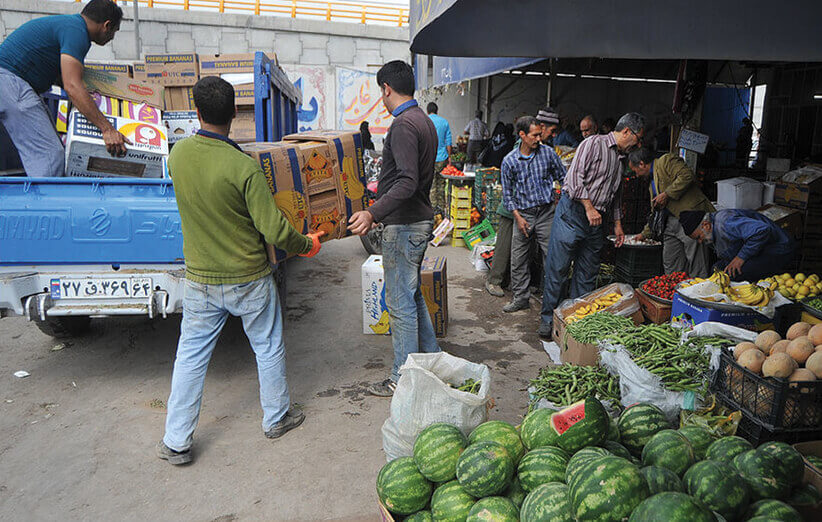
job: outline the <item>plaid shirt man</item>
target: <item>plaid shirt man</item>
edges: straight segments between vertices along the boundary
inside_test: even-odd
[[[521,210],[553,203],[554,199],[553,186],[554,181],[562,182],[565,176],[565,169],[557,155],[551,147],[540,144],[531,156],[526,157],[521,154],[519,146],[514,148],[503,160],[501,167],[502,199],[506,209],[510,211]]]

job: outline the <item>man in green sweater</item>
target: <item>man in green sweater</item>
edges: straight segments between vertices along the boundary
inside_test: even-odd
[[[193,94],[201,129],[198,134],[175,144],[168,161],[182,223],[186,276],[181,331],[173,372],[164,439],[158,443],[157,456],[175,465],[191,462],[192,435],[198,422],[206,370],[221,330],[229,314],[242,318],[244,330],[256,355],[263,417],[262,427],[267,438],[277,438],[304,422],[304,414],[291,408],[286,376],[281,309],[263,241],[286,251],[312,258],[320,249],[319,238],[323,233],[303,235],[293,228],[276,206],[260,166],[227,137],[236,112],[233,87],[220,77],[206,77],[194,85]]]

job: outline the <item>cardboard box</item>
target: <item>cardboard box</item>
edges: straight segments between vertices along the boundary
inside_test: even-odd
[[[308,200],[310,216],[309,221],[309,228],[311,232],[325,231],[327,233],[320,240],[321,242],[344,237],[347,223],[343,210],[343,205],[342,200],[336,190],[317,194],[309,195]]]
[[[593,343],[583,343],[576,340],[570,334],[566,335],[567,326],[563,318],[571,314],[578,308],[586,304],[581,302],[569,308],[564,310],[564,314],[558,309],[554,310],[553,328],[552,337],[560,349],[560,361],[565,364],[571,364],[583,366],[594,366],[598,364],[599,356],[598,345]],[[645,320],[641,309],[635,312],[630,316],[636,325],[640,324]]]
[[[149,123],[156,125],[161,125],[163,120],[161,110],[147,104],[141,104],[124,100],[120,102],[120,116],[134,120]]]
[[[58,105],[58,110],[56,116],[55,127],[58,133],[62,133],[63,134],[67,133],[68,127],[68,118],[70,103],[68,100],[59,100]]]
[[[309,197],[314,194],[332,191],[337,191],[337,179],[338,173],[332,152],[326,143],[315,141],[302,141],[298,142],[290,142],[295,146],[300,157],[300,164],[305,177],[307,193]]]
[[[145,62],[134,62],[132,69],[132,75],[134,79],[144,82],[148,81],[146,70]]]
[[[768,204],[758,209],[757,211],[770,219],[780,227],[787,232],[790,237],[797,240],[802,238],[803,232],[803,220],[802,213],[798,210],[774,204]]]
[[[437,337],[443,337],[447,334],[448,316],[447,285],[447,260],[445,256],[425,257],[421,265],[421,291],[424,299]]]
[[[255,114],[253,110],[239,110],[235,118],[232,123],[229,135],[229,138],[238,143],[250,143],[256,141],[256,133]]]
[[[253,106],[255,103],[255,98],[254,83],[245,83],[234,86],[235,94],[235,104],[240,107],[247,106]]]
[[[124,75],[129,77],[133,77],[132,66],[127,64],[102,62],[88,62],[84,62],[84,68],[87,69],[100,71]]]
[[[636,289],[635,291],[644,317],[653,324],[662,324],[670,322],[671,317],[672,305],[663,303],[653,298],[640,289]]]
[[[758,332],[774,328],[777,321],[777,315],[772,319],[746,308],[738,307],[739,311],[731,311],[723,309],[711,308],[686,299],[677,292],[673,295],[672,306],[672,317],[683,318],[677,320],[683,320],[694,325],[709,321],[722,323]]]
[[[92,91],[91,96],[97,107],[104,115],[117,117],[120,116],[120,100],[109,96],[105,96]]]
[[[196,111],[168,111],[163,113],[163,123],[167,130],[168,142],[171,145],[185,138],[192,136],[200,129],[200,125]]]
[[[726,209],[754,209],[759,208],[762,204],[763,184],[750,178],[742,177],[736,177],[717,181],[717,202],[720,207]]]
[[[256,53],[252,52],[250,53],[228,54],[199,55],[200,69],[200,76],[220,76],[224,74],[253,73],[254,61]],[[266,54],[273,63],[278,63],[276,53],[271,52]]]
[[[193,97],[193,89],[190,87],[166,87],[164,91],[164,110],[169,111],[184,111],[195,110],[196,108]]]
[[[108,117],[109,121],[132,142],[125,157],[112,157],[107,151],[101,133],[98,128],[77,111],[73,110],[70,117],[67,141],[66,176],[99,177],[132,177],[161,178],[165,176],[168,151],[167,138],[163,127],[120,117]]]
[[[144,103],[159,108],[163,107],[164,87],[139,81],[122,75],[93,70],[85,70],[83,79],[88,90],[103,95],[139,103]]]
[[[148,81],[171,87],[174,86],[193,86],[199,78],[199,68],[198,55],[193,53],[187,53],[183,54],[167,54],[145,55],[146,73]]]

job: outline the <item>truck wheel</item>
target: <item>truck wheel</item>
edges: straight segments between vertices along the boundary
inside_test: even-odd
[[[381,235],[372,230],[365,235],[360,237],[363,246],[369,255],[381,255]]]
[[[45,334],[52,337],[60,339],[81,336],[88,332],[91,318],[88,316],[59,316],[57,317],[49,317],[44,321],[38,319],[34,320],[38,328]]]

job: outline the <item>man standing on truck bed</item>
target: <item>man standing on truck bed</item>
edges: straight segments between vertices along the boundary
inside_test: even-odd
[[[90,0],[79,14],[41,17],[27,22],[12,32],[0,45],[0,122],[6,129],[19,154],[28,176],[37,177],[63,176],[65,166],[65,153],[48,111],[39,95],[49,90],[53,84],[62,84],[72,103],[84,116],[101,130],[108,152],[114,155],[125,155],[128,141],[100,111],[86,89],[83,79],[84,67],[83,63],[92,42],[102,46],[111,41],[119,29],[123,12],[112,0]]]
[[[278,438],[302,423],[305,415],[291,408],[286,376],[281,307],[263,241],[286,251],[312,258],[320,249],[319,238],[324,232],[304,236],[289,223],[277,207],[260,166],[227,137],[236,112],[233,86],[219,77],[205,77],[194,86],[193,95],[201,127],[196,135],[178,142],[167,160],[181,217],[186,274],[181,331],[173,372],[164,437],[158,445],[158,456],[175,465],[191,462],[192,438],[199,416],[206,370],[221,330],[229,314],[241,317],[244,329],[256,356],[263,413],[263,430],[267,438]]]

